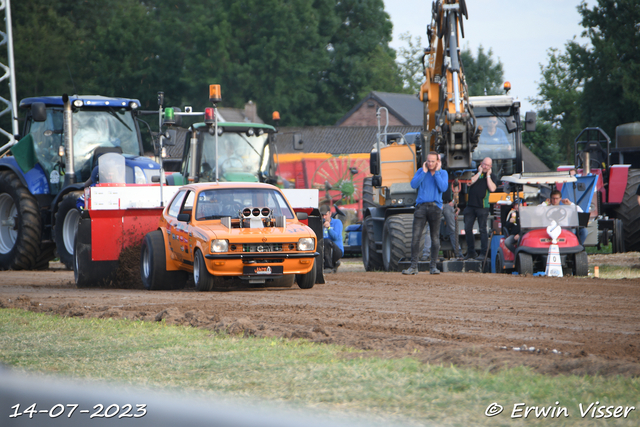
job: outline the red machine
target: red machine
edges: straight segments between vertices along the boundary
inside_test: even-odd
[[[637,202],[636,192],[640,183],[640,122],[619,125],[616,129],[616,144],[612,149],[610,137],[600,128],[585,128],[575,140],[575,166],[578,174],[586,175],[591,174],[598,175],[597,199],[592,213],[598,218],[598,245],[608,245],[611,239],[613,253],[640,250],[640,207]],[[569,170],[575,167],[571,165],[558,167],[558,170]]]
[[[586,276],[588,272],[588,258],[583,246],[579,242],[575,233],[580,226],[578,212],[575,205],[568,205],[548,206],[541,204],[536,206],[521,206],[518,211],[520,228],[519,238],[514,253],[508,249],[505,242],[509,234],[505,227],[503,235],[493,237],[499,242],[499,246],[492,244],[492,258],[494,265],[494,271],[500,273],[508,273],[515,270],[520,274],[532,274],[545,271],[549,249],[553,242],[546,228],[558,224],[562,229],[557,241],[563,269],[576,276]],[[542,174],[518,174],[501,178],[514,193],[521,191],[525,185],[531,186],[552,185],[558,183],[575,182],[576,178],[566,173],[553,172]],[[511,204],[501,204],[502,225],[506,223],[507,214],[511,208]]]

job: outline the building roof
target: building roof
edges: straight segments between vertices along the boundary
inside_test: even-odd
[[[369,153],[376,141],[376,136],[378,132],[378,128],[374,126],[340,127],[332,126],[319,126],[317,127],[285,127],[280,129],[276,136],[277,152],[281,154],[298,152],[311,153],[328,153],[333,155],[363,153]],[[417,132],[421,131],[421,126],[391,126],[386,129],[388,133],[398,133]],[[304,149],[299,151],[294,149],[294,135],[300,135]]]
[[[379,128],[373,126],[353,127],[320,126],[318,127],[282,127],[276,135],[276,145],[278,154],[283,154],[299,152],[306,153],[328,153],[334,155],[364,153],[370,153],[376,141],[376,136]],[[550,169],[536,156],[526,146],[522,145],[522,153],[525,172],[546,172]],[[409,132],[418,132],[422,130],[421,126],[391,126],[387,128],[387,133],[400,133],[404,135]],[[303,144],[303,150],[294,150],[294,139],[298,134]]]
[[[218,107],[218,113],[222,120],[220,121],[233,122],[245,122],[264,123],[260,117],[256,115],[254,120],[248,117],[248,113],[246,109],[231,108],[225,107]]]
[[[372,98],[389,110],[389,114],[394,116],[407,126],[423,126],[423,114],[424,108],[423,104],[416,95],[412,94],[391,93],[375,91],[372,91],[337,122],[336,127],[342,123],[355,112],[365,103]],[[385,121],[384,116],[381,120]]]

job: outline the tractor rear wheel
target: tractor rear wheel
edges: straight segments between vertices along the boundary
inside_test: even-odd
[[[64,196],[62,200],[58,205],[54,229],[54,238],[60,260],[69,269],[73,269],[74,257],[74,243],[80,217],[80,212],[76,206],[76,202],[82,193],[78,192],[73,192]]]
[[[147,290],[168,290],[182,288],[187,280],[187,274],[182,271],[166,271],[166,264],[165,244],[162,231],[156,230],[146,234],[142,242],[140,265],[142,283]]]
[[[407,214],[400,214],[388,217],[385,221],[383,229],[382,255],[383,261],[383,266],[385,271],[400,271],[399,263],[401,259],[411,258],[411,251],[413,215]]]
[[[612,253],[625,253],[625,240],[624,225],[621,219],[614,219],[613,222],[614,226],[613,229],[613,233],[611,241],[612,247]]]
[[[586,251],[582,251],[575,254],[573,269],[573,276],[588,276],[588,256]]]
[[[533,275],[533,262],[532,255],[524,252],[520,252],[517,257],[518,271],[518,275]]]
[[[41,245],[42,223],[38,204],[35,198],[12,171],[0,171],[0,270],[12,269],[17,270],[26,270],[35,268],[41,252]]]
[[[372,217],[368,217],[363,221],[362,234],[362,257],[364,266],[366,271],[380,270],[382,265],[382,257],[376,250],[376,248],[373,219]]]
[[[628,175],[627,184],[623,200],[617,211],[617,217],[623,221],[624,246],[623,251],[640,251],[640,227],[637,226],[640,224],[640,207],[637,200],[636,192],[640,183],[640,169],[630,169]]]

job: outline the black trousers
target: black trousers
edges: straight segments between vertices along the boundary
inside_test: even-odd
[[[338,261],[342,256],[342,252],[338,245],[331,239],[325,238],[324,241],[324,268],[329,268],[333,269]]]
[[[422,248],[420,244],[421,237],[426,223],[429,223],[431,242],[431,258],[430,267],[435,269],[440,247],[440,227],[442,211],[435,203],[422,203],[416,206],[414,213],[411,250],[411,267],[417,267],[419,257],[422,252]]]
[[[487,220],[489,213],[489,208],[480,208],[467,206],[463,211],[465,228],[465,236],[467,244],[467,254],[475,257],[477,254],[475,250],[475,239],[473,233],[473,228],[474,220],[477,219],[481,242],[481,255],[485,256],[488,246]]]

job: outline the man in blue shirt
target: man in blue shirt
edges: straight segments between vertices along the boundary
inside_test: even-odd
[[[324,267],[326,272],[331,272],[336,273],[340,263],[340,258],[342,258],[344,254],[344,248],[342,238],[343,225],[341,221],[335,218],[332,218],[332,213],[330,207],[323,205],[321,208],[321,213],[323,217],[324,256]]]
[[[411,181],[411,187],[418,190],[414,215],[411,251],[411,264],[409,268],[402,271],[402,274],[413,275],[418,274],[418,258],[421,252],[420,239],[426,223],[429,223],[431,239],[431,253],[430,274],[439,274],[436,264],[440,247],[440,224],[443,204],[442,193],[448,189],[448,173],[441,169],[441,163],[439,155],[432,151],[427,156],[427,161],[416,172]]]

